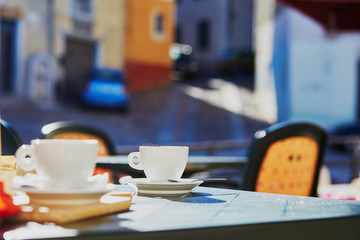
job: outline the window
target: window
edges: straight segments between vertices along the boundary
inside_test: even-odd
[[[160,35],[163,34],[164,30],[164,23],[163,16],[161,15],[157,15],[155,21],[155,30],[156,34]]]
[[[203,20],[198,23],[198,48],[201,50],[206,50],[209,48],[210,44],[210,25],[208,21],[207,20]]]
[[[85,21],[92,21],[93,19],[93,0],[72,0],[72,14],[73,18],[78,20]]]
[[[162,13],[158,11],[153,11],[153,14],[151,14],[151,25],[150,29],[151,29],[152,38],[156,40],[157,41],[163,41],[165,38],[165,19]]]
[[[92,11],[91,0],[74,0],[73,4],[74,8],[77,12],[87,13],[91,13]]]

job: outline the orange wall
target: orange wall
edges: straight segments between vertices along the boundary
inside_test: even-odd
[[[129,79],[131,89],[134,90],[151,86],[160,83],[169,82],[169,76],[171,69],[172,62],[169,56],[169,49],[173,41],[174,32],[175,10],[174,0],[128,0],[126,10],[125,50],[125,70]],[[160,39],[156,37],[154,29],[154,19],[155,13],[161,14],[164,19],[164,34]],[[144,74],[145,70],[149,74]]]

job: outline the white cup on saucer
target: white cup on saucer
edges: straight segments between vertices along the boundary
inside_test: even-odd
[[[185,146],[139,146],[139,152],[133,152],[128,155],[128,164],[133,168],[139,170],[143,170],[146,176],[149,181],[154,182],[166,182],[170,179],[180,180],[181,177],[185,169],[188,159],[189,147]]]
[[[85,140],[63,139],[36,139],[31,141],[30,145],[23,144],[15,153],[19,166],[26,171],[30,171],[35,169],[38,176],[45,188],[72,189],[80,189],[88,186],[88,178],[92,176],[96,164],[95,160],[97,156],[98,144],[98,140]]]

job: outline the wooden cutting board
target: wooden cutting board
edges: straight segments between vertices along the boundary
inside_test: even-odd
[[[105,215],[113,213],[121,212],[129,210],[131,205],[132,195],[129,193],[113,193],[111,194],[106,194],[101,198],[99,203],[94,203],[82,205],[49,205],[25,204],[21,205],[22,209],[22,213],[19,214],[12,217],[12,220],[19,221],[33,221],[42,223],[45,222],[52,222],[58,224],[63,224],[67,223],[81,220],[98,216]]]

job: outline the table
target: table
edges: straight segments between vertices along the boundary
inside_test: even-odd
[[[188,162],[184,174],[185,178],[194,173],[203,171],[207,171],[211,169],[220,168],[239,168],[243,167],[247,160],[247,157],[237,156],[193,156],[189,155]],[[127,159],[127,155],[117,155],[111,156],[98,157],[96,161],[98,167],[108,168],[110,169],[117,170],[130,175],[134,177],[144,177],[143,172],[131,168],[128,164]]]
[[[0,232],[5,233],[5,237],[49,238],[53,237],[64,238],[95,239],[120,239],[124,240],[131,239],[169,239],[173,240],[182,239],[204,239],[208,240],[217,239],[317,239],[358,239],[360,235],[360,202],[352,201],[316,198],[251,192],[237,190],[201,187],[194,188],[192,193],[186,195],[163,197],[134,196],[132,206],[128,212],[100,217],[61,226],[45,225],[30,223],[21,226],[17,225],[1,224]],[[122,190],[128,190],[129,186],[118,186]]]

